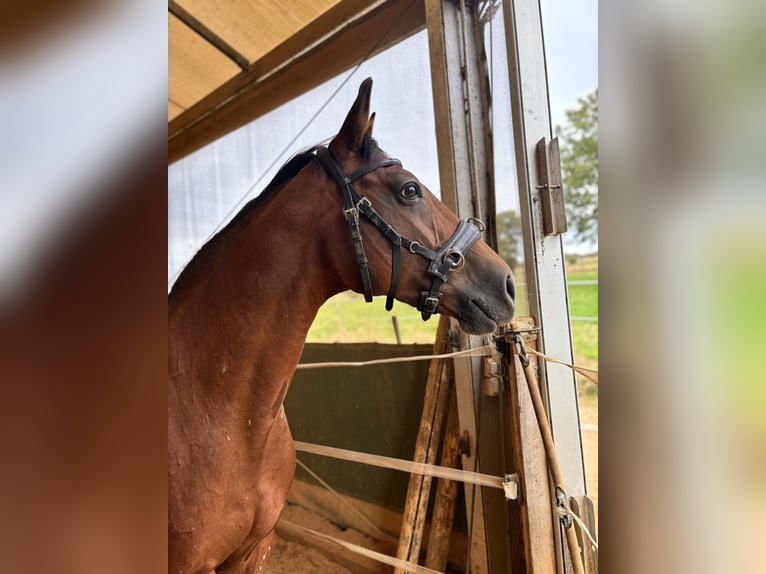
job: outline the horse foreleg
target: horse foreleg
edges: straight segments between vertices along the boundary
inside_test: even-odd
[[[266,565],[270,557],[276,529],[272,529],[269,533],[262,538],[254,547],[240,558],[228,563],[224,566],[220,566],[215,570],[216,574],[261,574],[267,572]]]

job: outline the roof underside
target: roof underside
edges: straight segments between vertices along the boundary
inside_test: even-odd
[[[286,3],[263,0],[168,0],[168,160],[172,162],[228,133],[423,28],[425,24],[423,0],[292,0]]]

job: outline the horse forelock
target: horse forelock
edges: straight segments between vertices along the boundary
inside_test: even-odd
[[[366,163],[369,163],[382,151],[379,146],[377,140],[371,137],[365,137],[362,142],[362,147],[360,151],[365,164]]]

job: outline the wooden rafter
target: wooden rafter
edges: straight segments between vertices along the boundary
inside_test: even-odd
[[[168,10],[171,13],[192,29],[192,30],[236,64],[244,71],[248,70],[250,66],[249,61],[222,38],[214,32],[185,9],[173,0],[168,0]]]

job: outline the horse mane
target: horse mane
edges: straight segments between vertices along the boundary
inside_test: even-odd
[[[271,181],[260,194],[248,202],[229,222],[204,244],[187,264],[177,278],[168,296],[168,303],[182,286],[184,278],[189,275],[190,271],[203,256],[212,250],[229,231],[238,225],[252,212],[283,188],[307,165],[316,157],[314,153],[319,146],[317,145],[297,153],[281,167]]]

